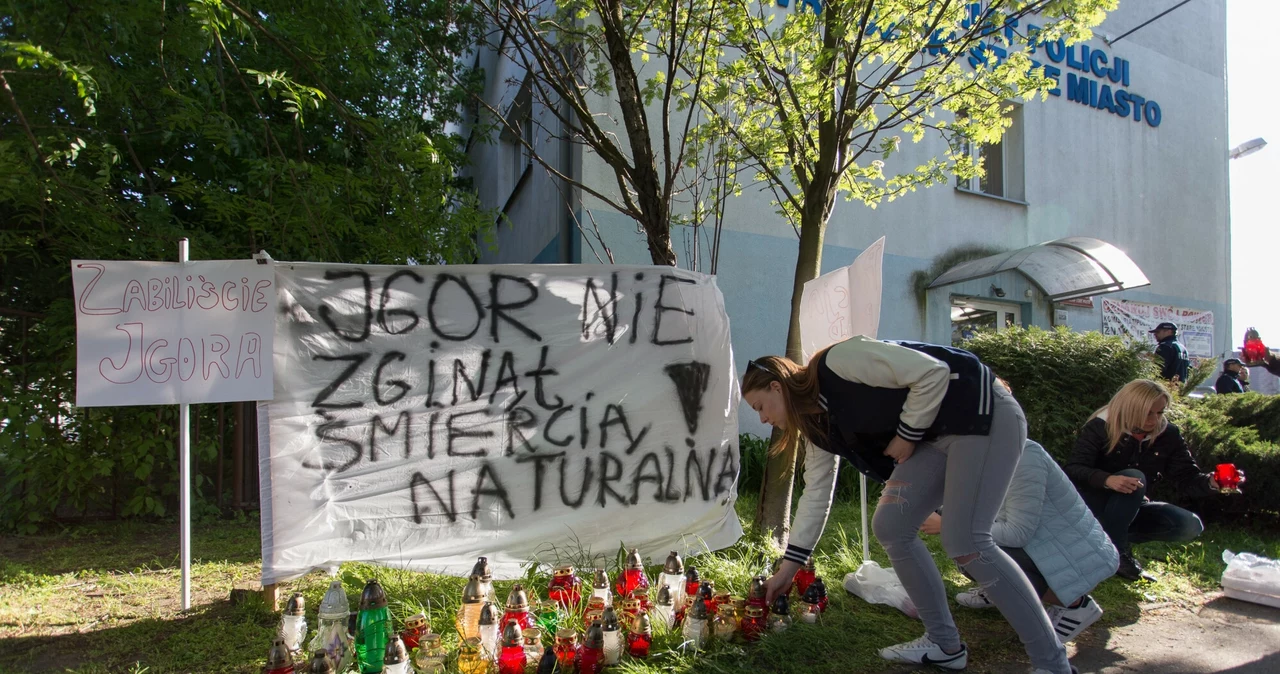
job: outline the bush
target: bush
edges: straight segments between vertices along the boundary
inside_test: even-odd
[[[1203,471],[1212,471],[1218,463],[1234,463],[1247,475],[1240,496],[1215,497],[1201,504],[1201,508],[1231,512],[1263,512],[1280,513],[1280,396],[1251,394],[1211,396],[1201,400],[1190,400],[1184,405],[1177,405],[1171,410],[1170,420],[1178,425]]]
[[[1029,437],[1043,445],[1049,453],[1061,462],[1069,455],[1080,428],[1093,411],[1106,404],[1118,389],[1131,380],[1155,375],[1154,367],[1147,358],[1148,349],[1142,345],[1129,345],[1117,337],[1108,337],[1096,332],[1076,333],[1062,327],[1049,331],[1034,327],[1027,329],[1011,328],[1001,332],[982,332],[960,345],[975,354],[1009,385],[1026,413]]]
[[[739,439],[740,447],[740,472],[737,492],[741,495],[749,495],[753,498],[759,494],[764,475],[769,439],[749,434],[741,434]],[[858,471],[846,462],[842,462],[835,495],[836,500],[856,501],[858,496]],[[803,476],[803,460],[797,466],[793,499],[801,493],[804,485]],[[879,492],[879,484],[872,481],[868,486],[868,499],[873,499]]]

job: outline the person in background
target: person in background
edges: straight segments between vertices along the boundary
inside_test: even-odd
[[[1064,469],[1119,551],[1120,561],[1116,575],[1131,582],[1144,578],[1142,567],[1132,555],[1131,544],[1149,541],[1192,541],[1203,531],[1203,524],[1196,514],[1169,503],[1150,501],[1144,495],[1160,479],[1172,480],[1189,497],[1204,497],[1220,490],[1212,475],[1201,472],[1176,426],[1165,419],[1164,412],[1172,400],[1168,390],[1159,382],[1141,379],[1128,383],[1117,392],[1108,404],[1094,413],[1079,433],[1076,445]]]
[[[1049,605],[1048,616],[1060,642],[1066,644],[1103,616],[1103,610],[1089,594],[1096,585],[1114,574],[1118,566],[1118,552],[1061,468],[1037,442],[1027,440],[1009,488],[991,531],[994,540],[1022,569],[1040,597]],[[980,585],[976,589],[959,593],[955,598],[960,605],[971,608],[988,608],[994,605]],[[920,530],[926,534],[939,534],[945,514],[930,515]]]
[[[1190,367],[1188,352],[1184,345],[1177,340],[1178,327],[1174,323],[1168,322],[1163,322],[1150,332],[1158,342],[1154,352],[1161,364],[1161,378],[1181,384],[1186,382]]]
[[[1215,384],[1215,390],[1218,394],[1243,393],[1247,392],[1247,375],[1241,376],[1244,370],[1242,361],[1236,358],[1229,358],[1223,362],[1222,372]]]
[[[886,482],[871,525],[927,630],[921,638],[880,649],[885,660],[959,670],[966,668],[969,654],[955,625],[939,569],[917,532],[930,513],[945,504],[941,538],[947,554],[978,582],[1018,634],[1037,674],[1066,674],[1074,672],[1035,591],[1018,565],[994,543],[991,531],[1026,440],[1026,418],[1016,400],[975,355],[957,348],[911,342],[890,342],[856,336],[816,353],[804,367],[786,358],[767,356],[748,362],[742,381],[742,396],[763,422],[783,431],[784,438],[773,450],[806,440],[804,483],[782,564],[765,585],[768,601],[788,590],[795,575],[819,541],[831,507],[840,456],[847,459],[868,476]]]

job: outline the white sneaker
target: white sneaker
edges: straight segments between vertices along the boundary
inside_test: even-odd
[[[1049,613],[1050,621],[1060,641],[1064,645],[1075,638],[1087,628],[1097,621],[1103,614],[1103,610],[1091,596],[1086,595],[1079,606],[1074,608],[1058,607],[1051,607]]]
[[[981,587],[976,587],[975,589],[957,594],[955,598],[956,602],[962,606],[975,609],[992,608],[994,605]]]
[[[942,648],[930,640],[927,635],[915,640],[881,649],[879,653],[882,658],[892,662],[933,665],[944,669],[955,670],[963,670],[967,665],[967,647],[962,644],[960,651],[954,654],[946,654]]]

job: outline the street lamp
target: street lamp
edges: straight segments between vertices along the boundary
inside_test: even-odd
[[[1239,145],[1231,150],[1229,154],[1231,159],[1237,159],[1256,152],[1262,149],[1267,145],[1267,141],[1260,137],[1248,141]]]

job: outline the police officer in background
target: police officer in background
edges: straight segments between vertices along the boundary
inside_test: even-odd
[[[1188,352],[1184,345],[1177,340],[1177,326],[1170,322],[1163,322],[1151,331],[1157,341],[1155,353],[1162,363],[1161,378],[1181,384],[1186,382],[1190,367]]]
[[[1247,372],[1243,367],[1243,362],[1236,358],[1229,358],[1223,362],[1223,370],[1215,384],[1215,390],[1218,394],[1239,393],[1247,393],[1247,375],[1242,376],[1242,372]]]

